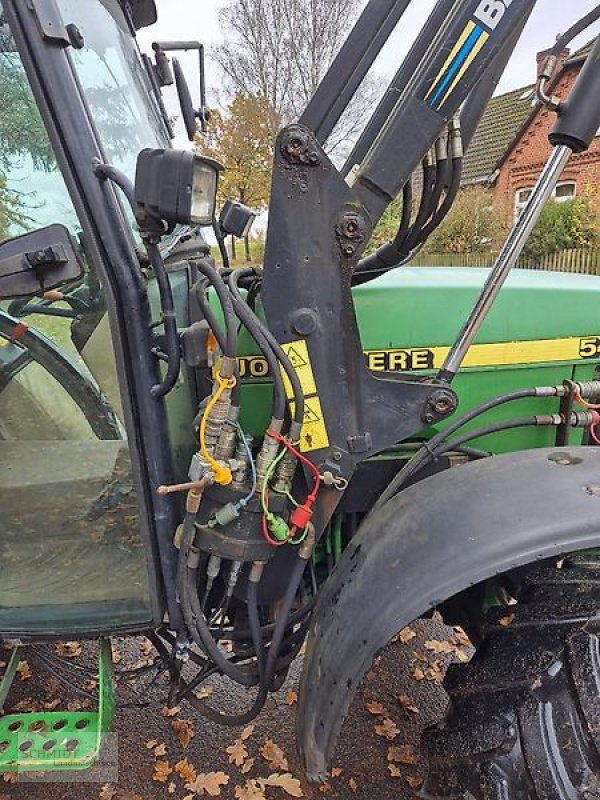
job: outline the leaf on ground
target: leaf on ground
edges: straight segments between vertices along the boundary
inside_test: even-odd
[[[22,660],[18,662],[17,668],[17,672],[21,681],[24,681],[32,677],[31,668],[26,660]]]
[[[442,671],[436,662],[428,667],[425,671],[425,678],[429,681],[440,684],[443,683],[444,676]]]
[[[510,614],[500,619],[498,624],[503,627],[509,627],[515,619],[515,615],[514,614]]]
[[[255,763],[255,759],[253,758],[249,758],[241,767],[241,772],[244,774],[248,774],[252,769]]]
[[[235,800],[266,800],[265,793],[256,780],[250,780],[243,786],[236,786],[234,792]]]
[[[289,706],[292,706],[298,702],[298,696],[297,692],[289,688],[285,696],[284,703]]]
[[[422,663],[428,663],[428,659],[426,655],[421,651],[417,650],[413,651],[412,650],[411,656],[416,660]]]
[[[365,708],[371,715],[376,716],[388,717],[389,713],[385,707],[381,703],[375,702],[368,702],[365,704]]]
[[[186,750],[194,736],[195,736],[193,724],[192,720],[189,718],[180,720],[176,719],[171,722],[171,726],[177,737],[181,747]]]
[[[168,761],[162,760],[157,760],[154,765],[154,770],[152,778],[155,782],[165,783],[171,774],[172,774],[173,770]]]
[[[199,773],[193,782],[185,784],[185,788],[199,795],[207,794],[214,797],[221,795],[221,788],[229,783],[230,776],[223,772],[211,772],[209,773]]]
[[[144,637],[144,638],[140,644],[140,649],[143,655],[148,656],[153,652],[153,644],[149,639]]]
[[[288,770],[288,762],[282,749],[271,739],[267,739],[260,751],[262,756],[272,769],[286,771]]]
[[[80,656],[82,652],[82,645],[76,641],[69,641],[65,642],[60,642],[56,644],[54,649],[57,656],[70,659]]]
[[[145,744],[146,749],[153,750],[159,744],[158,740],[154,739],[150,740],[148,740]]]
[[[392,778],[398,778],[402,775],[400,768],[399,768],[393,764],[388,764],[388,771],[389,771]]]
[[[180,705],[172,707],[164,707],[161,711],[161,716],[169,718],[175,717],[176,715],[180,713],[181,709]]]
[[[248,757],[249,753],[244,743],[241,739],[237,739],[233,744],[226,748],[226,752],[229,757],[229,762],[238,767],[242,766]]]
[[[112,785],[108,784],[104,784],[100,790],[99,796],[100,800],[113,800],[116,794],[116,789]]]
[[[417,758],[414,752],[414,749],[412,745],[406,744],[407,745],[394,746],[390,746],[388,750],[387,759],[390,762],[400,763],[409,765],[417,763]]]
[[[5,783],[16,783],[18,778],[18,774],[16,773],[8,773],[4,772],[6,773],[2,773],[2,778]]]
[[[289,773],[280,774],[274,773],[266,779],[259,778],[257,781],[263,790],[266,786],[283,788],[282,789],[290,796],[298,798],[303,797],[304,794],[299,780],[295,778]]]
[[[423,670],[419,667],[415,667],[412,673],[412,677],[413,676],[415,680],[420,681],[419,682],[424,680],[425,676],[425,674]]]
[[[186,757],[175,764],[175,771],[184,782],[191,783],[196,780],[197,774],[196,770]]]
[[[460,648],[456,648],[455,654],[458,659],[461,663],[467,663],[471,660],[471,656],[464,650]]]
[[[199,699],[205,699],[211,696],[214,690],[212,686],[208,685],[199,689],[194,695]]]
[[[255,725],[254,724],[250,724],[244,728],[239,738],[243,741],[245,741],[249,739],[253,733],[255,729]]]
[[[405,694],[401,694],[398,698],[400,705],[407,710],[415,714],[419,714],[420,713],[419,709],[415,706],[413,701],[409,696]]]
[[[454,652],[456,648],[455,644],[449,641],[427,640],[424,645],[426,649],[437,654],[448,654]]]
[[[332,769],[331,767],[330,773],[331,777],[335,778],[340,777],[343,771],[341,768],[337,767],[333,767]]]
[[[418,635],[409,627],[405,627],[391,640],[395,642],[399,641],[405,644],[413,640]]]
[[[332,787],[330,783],[325,783],[321,785],[320,785],[319,789],[320,793],[325,794],[329,793],[332,791]]]
[[[353,777],[349,779],[348,785],[352,792],[356,792],[358,787],[356,780]]]
[[[153,750],[153,756],[156,758],[160,758],[166,755],[167,751],[166,743],[159,743]]]
[[[395,739],[400,732],[400,730],[392,720],[388,718],[384,718],[380,724],[375,727],[375,731],[377,735],[392,741]]]
[[[113,664],[119,664],[122,660],[122,653],[114,643],[111,644],[112,654],[112,658]]]
[[[406,776],[406,781],[413,790],[417,790],[421,788],[423,782],[422,778],[414,776]]]
[[[168,786],[166,791],[170,794],[174,794],[177,790],[177,786],[175,782],[171,781]]]
[[[455,626],[453,628],[458,645],[459,644],[466,647],[471,647],[472,645],[471,641],[468,636],[465,632],[463,628],[459,626]]]

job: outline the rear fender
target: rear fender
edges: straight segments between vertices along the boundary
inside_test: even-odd
[[[351,699],[378,651],[405,625],[468,587],[522,565],[600,545],[600,448],[577,447],[561,449],[542,449],[499,456],[442,472],[408,488],[367,519],[343,555],[341,562],[323,588],[315,610],[303,672],[298,713],[298,742],[307,773],[311,780],[323,780]]]

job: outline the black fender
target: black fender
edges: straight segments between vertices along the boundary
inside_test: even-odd
[[[439,473],[406,489],[366,519],[319,596],[314,614],[302,676],[297,721],[298,743],[308,777],[315,781],[325,780],[327,767],[333,754],[340,728],[356,689],[380,649],[405,625],[471,585],[525,564],[600,545],[600,447],[529,450],[486,459]]]

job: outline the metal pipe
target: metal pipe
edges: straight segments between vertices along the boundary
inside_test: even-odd
[[[508,237],[470,315],[462,329],[456,342],[450,351],[438,376],[440,380],[451,381],[461,366],[466,355],[490,310],[510,271],[516,263],[525,245],[547,202],[550,198],[573,152],[568,146],[560,146],[555,148],[542,172],[527,204]]]

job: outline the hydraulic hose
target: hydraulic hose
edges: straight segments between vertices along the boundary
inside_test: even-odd
[[[273,388],[272,417],[283,420],[285,416],[286,404],[286,398],[284,385],[279,366],[279,361],[257,322],[258,318],[244,300],[240,293],[232,288],[233,273],[229,276],[228,283],[231,290],[231,295],[235,313],[246,328],[267,361],[273,382]]]
[[[435,193],[435,188],[439,175],[436,165],[425,163],[423,169],[423,187],[420,205],[414,222],[404,240],[396,243],[402,260],[413,248],[423,227],[429,218],[433,210],[432,203]]]
[[[443,201],[439,207],[434,213],[431,220],[424,226],[418,238],[418,243],[425,242],[428,237],[435,231],[444,220],[454,203],[458,194],[461,184],[464,160],[461,156],[451,160],[451,177],[449,186]]]
[[[195,261],[194,265],[200,273],[204,275],[216,292],[223,310],[225,325],[225,340],[223,350],[224,355],[230,358],[235,359],[237,355],[237,328],[236,319],[231,296],[225,283],[219,271],[204,261]]]
[[[298,376],[287,355],[278,341],[258,317],[254,315],[255,324],[267,341],[284,370],[291,385],[295,403],[293,420],[301,426],[304,421],[304,393]],[[239,291],[239,284],[242,279],[256,275],[255,270],[251,269],[233,271],[227,280],[231,291],[243,304],[244,300]]]
[[[166,374],[162,381],[152,387],[151,394],[156,398],[163,397],[173,389],[178,379],[181,357],[174,302],[169,277],[157,243],[146,240],[145,245],[158,286],[162,312],[161,315],[164,329],[167,359],[167,369]]]
[[[518,400],[537,396],[537,390],[533,388],[527,388],[498,396],[487,401],[472,409],[467,413],[456,420],[444,430],[433,437],[427,443],[414,457],[392,480],[373,506],[371,513],[375,511],[395,495],[408,479],[426,463],[431,453],[451,435],[466,424],[481,415],[506,403]]]

